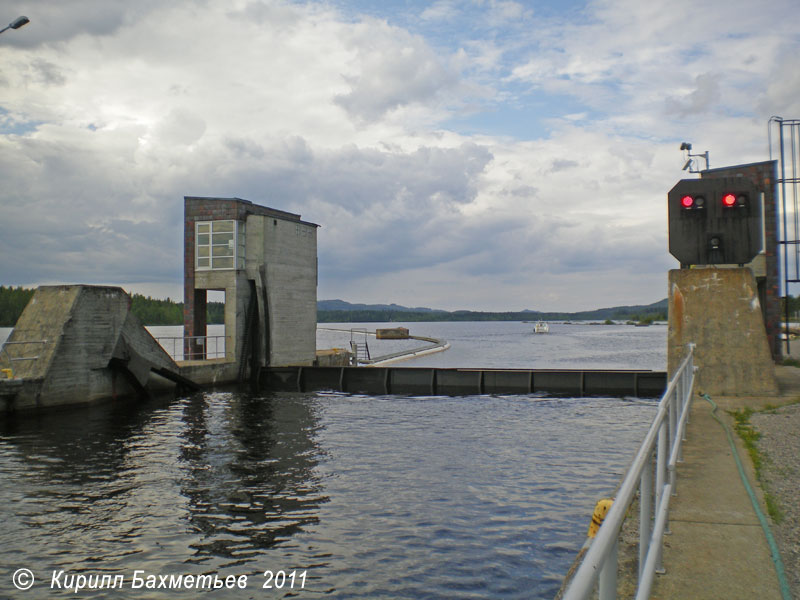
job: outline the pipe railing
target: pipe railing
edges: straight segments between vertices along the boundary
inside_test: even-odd
[[[649,598],[655,574],[664,572],[662,563],[663,535],[669,532],[669,503],[676,490],[675,470],[682,457],[681,448],[690,407],[694,380],[693,345],[691,343],[686,357],[670,381],[658,405],[657,413],[633,461],[620,486],[614,502],[596,536],[562,596],[563,600],[583,600],[589,598],[595,587],[599,586],[599,600],[615,600],[617,596],[616,583],[618,564],[618,537],[627,512],[638,490],[640,503],[639,528],[639,564],[636,600],[643,600]]]
[[[227,336],[223,335],[218,335],[214,336],[199,336],[155,337],[156,340],[171,357],[174,360],[208,360],[226,357]]]
[[[0,365],[7,363],[8,367],[1,370],[9,379],[14,378],[14,367],[13,363],[23,361],[34,361],[39,359],[40,347],[44,347],[49,341],[48,340],[32,340],[6,341],[0,348]],[[28,355],[30,345],[36,346],[36,354],[32,355]],[[13,355],[8,351],[14,349]]]
[[[9,362],[12,362],[28,360],[36,360],[39,358],[38,354],[33,356],[12,356],[8,351],[11,346],[27,346],[31,345],[42,346],[47,344],[47,340],[29,340],[27,341],[6,341],[1,348],[3,354]]]

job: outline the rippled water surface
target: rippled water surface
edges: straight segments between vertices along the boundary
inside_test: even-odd
[[[349,348],[350,328],[363,328],[373,332],[376,328],[404,326],[414,335],[443,339],[450,343],[450,350],[397,363],[393,366],[507,368],[586,369],[641,369],[666,370],[666,325],[639,327],[619,323],[610,325],[581,322],[570,323],[556,322],[549,324],[550,334],[533,334],[534,323],[514,322],[424,322],[398,323],[362,323],[320,324],[317,333],[317,348],[341,347]],[[401,342],[378,340],[369,335],[368,340],[372,356],[388,354],[398,349],[415,348],[422,344],[418,341]]]
[[[48,581],[53,571],[132,575],[136,568],[152,574],[214,573],[251,575],[248,589],[228,592],[229,597],[262,597],[263,570],[306,570],[305,589],[292,592],[301,597],[372,598],[551,598],[583,540],[593,502],[613,490],[653,414],[652,405],[616,399],[550,399],[530,397],[372,397],[314,394],[253,395],[237,392],[213,392],[160,403],[102,407],[3,423],[0,427],[0,505],[3,527],[0,537],[0,564],[7,565],[0,590],[12,596],[9,583],[11,568],[26,567]],[[145,590],[125,590],[130,597],[148,597]],[[273,589],[269,598],[291,594]]]
[[[559,399],[527,396],[417,397],[367,397],[331,393],[275,394],[228,390],[140,403],[111,404],[0,422],[0,598],[196,598],[198,591],[130,589],[134,570],[156,575],[210,574],[248,576],[247,589],[214,591],[213,598],[552,598],[584,540],[594,501],[613,492],[655,413],[654,402],[625,399]],[[587,368],[651,346],[658,332],[585,326],[563,335],[583,336],[583,346],[564,337],[562,354],[550,349],[549,360],[568,362],[582,355]],[[125,576],[125,589],[73,592],[49,589],[53,571],[72,574]],[[501,324],[494,344],[484,340],[471,356],[501,361],[509,343],[530,344],[525,328]],[[296,572],[295,588],[262,589],[266,570]],[[11,587],[12,572],[24,566],[37,576],[33,589],[23,593]],[[475,329],[466,328],[460,333],[461,352],[469,354]]]

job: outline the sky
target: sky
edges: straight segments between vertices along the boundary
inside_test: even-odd
[[[281,0],[0,0],[0,23],[28,15],[29,25],[0,34],[0,285],[31,286],[58,283],[110,284],[155,297],[182,300],[183,196],[237,197],[291,212],[318,225],[319,298],[446,309],[575,311],[625,304],[648,304],[667,297],[667,271],[679,265],[668,253],[666,194],[685,173],[681,142],[692,142],[695,153],[709,151],[711,168],[768,160],[768,118],[800,118],[800,30],[787,15],[796,13],[795,0],[650,0],[507,0],[336,0],[308,2]]]

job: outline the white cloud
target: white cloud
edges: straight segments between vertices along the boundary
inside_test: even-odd
[[[696,76],[694,88],[689,92],[679,96],[667,96],[666,101],[666,109],[668,113],[677,113],[680,117],[700,113],[712,113],[720,100],[720,75],[707,73]]]
[[[161,144],[168,146],[178,145],[183,146],[189,146],[199,141],[206,129],[205,120],[187,108],[174,108],[154,127],[154,140],[150,140],[150,143]]]
[[[438,106],[454,98],[459,84],[459,74],[446,64],[422,38],[391,27],[384,22],[369,20],[357,25],[347,39],[347,46],[355,55],[343,77],[350,89],[347,93],[336,95],[335,102],[342,107],[356,120],[374,121],[391,112],[409,105],[422,105],[435,110]]]
[[[421,13],[420,18],[424,21],[441,21],[447,19],[456,17],[460,13],[457,4],[454,0],[438,0],[429,6]]]
[[[84,1],[69,4],[42,0],[28,27],[1,38],[5,61],[0,80],[0,253],[26,258],[0,262],[0,283],[18,285],[60,280],[135,284],[154,289],[180,289],[183,195],[236,196],[298,213],[320,225],[320,297],[454,308],[581,309],[618,303],[651,302],[665,296],[665,270],[676,264],[666,252],[666,192],[681,175],[681,140],[711,151],[712,166],[765,160],[766,120],[771,114],[798,117],[800,82],[792,66],[800,45],[791,26],[776,17],[790,10],[788,1],[756,6],[748,2],[595,2],[566,14],[539,15],[522,2],[438,2],[399,23],[394,14],[344,15],[327,4],[275,0],[143,3]]]

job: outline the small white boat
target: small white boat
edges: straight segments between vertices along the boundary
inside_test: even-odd
[[[543,321],[539,321],[535,324],[534,329],[534,333],[548,333],[549,331],[549,324]]]

